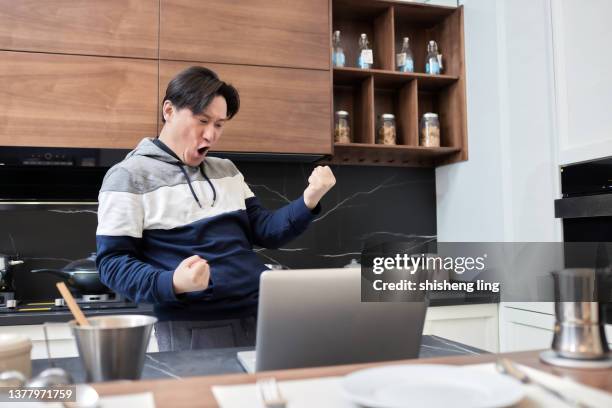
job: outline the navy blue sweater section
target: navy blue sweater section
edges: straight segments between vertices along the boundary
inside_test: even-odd
[[[305,205],[302,197],[275,211],[265,209],[255,196],[245,200],[246,210],[232,211],[167,230],[144,230],[141,238],[122,236],[97,235],[97,266],[104,284],[136,302],[155,303],[155,312],[160,320],[212,320],[243,317],[256,314],[260,274],[267,269],[253,250],[253,245],[269,248],[278,248],[301,234],[320,211],[320,204],[312,212]],[[181,261],[195,254],[207,260],[211,268],[210,286],[204,291],[175,295],[172,280],[174,271]]]

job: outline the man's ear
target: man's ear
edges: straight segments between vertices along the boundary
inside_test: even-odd
[[[165,100],[163,104],[163,106],[162,113],[165,120],[167,122],[171,119],[174,113],[174,107],[170,101],[169,100]]]

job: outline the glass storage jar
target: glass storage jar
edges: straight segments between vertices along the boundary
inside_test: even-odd
[[[376,142],[377,144],[392,145],[396,145],[396,131],[395,118],[393,114],[386,113],[381,115],[377,135]]]
[[[337,143],[352,143],[349,123],[349,115],[347,111],[341,111],[336,111],[335,116],[334,141]]]
[[[440,147],[440,127],[438,115],[434,113],[428,112],[423,115],[420,124],[420,134],[419,145],[426,147]]]

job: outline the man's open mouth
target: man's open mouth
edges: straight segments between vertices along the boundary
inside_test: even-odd
[[[205,154],[209,149],[209,147],[200,147],[202,148],[198,148],[198,153],[201,155]]]

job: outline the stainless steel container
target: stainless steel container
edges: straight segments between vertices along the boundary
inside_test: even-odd
[[[607,358],[610,354],[604,328],[604,324],[601,318],[600,305],[596,300],[596,272],[592,269],[566,269],[552,273],[553,277],[555,294],[555,323],[552,349],[560,356],[565,358],[590,360]]]
[[[87,382],[92,382],[125,379],[139,379],[143,369],[145,354],[150,339],[152,328],[157,319],[153,316],[139,315],[116,315],[88,318],[91,327],[78,326],[74,320],[69,323],[76,340],[79,355],[86,373]]]

